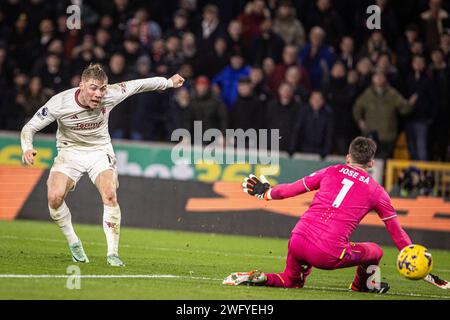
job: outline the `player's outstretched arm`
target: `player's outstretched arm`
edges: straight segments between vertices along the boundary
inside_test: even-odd
[[[53,97],[42,107],[35,114],[23,128],[22,128],[20,137],[21,141],[22,155],[22,162],[27,165],[34,165],[34,158],[38,152],[33,148],[33,141],[35,133],[41,130],[47,126],[55,120],[55,116],[52,111],[55,105],[58,101],[58,98]]]
[[[170,88],[178,88],[182,86],[185,80],[178,73],[168,79],[164,77],[152,77],[148,78],[136,79],[119,83],[113,84],[108,87],[108,93],[105,99],[114,106],[118,104],[127,98],[135,94],[152,91],[162,91],[166,90]]]

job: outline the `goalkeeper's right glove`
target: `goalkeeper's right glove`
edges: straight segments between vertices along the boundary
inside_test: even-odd
[[[266,178],[262,175],[260,177],[260,181],[255,175],[251,174],[249,176],[244,179],[244,183],[242,184],[244,192],[256,197],[261,200],[271,200],[268,196],[269,190],[270,192],[271,187]]]

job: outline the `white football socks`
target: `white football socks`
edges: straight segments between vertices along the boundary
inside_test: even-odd
[[[69,208],[64,201],[58,209],[54,209],[49,206],[50,215],[55,222],[60,228],[63,233],[66,237],[70,246],[80,240],[79,239],[76,234],[73,228],[71,220],[71,214]]]
[[[120,235],[120,231],[121,213],[119,205],[112,207],[104,205],[103,223],[103,227],[107,242],[107,255],[118,255],[118,248]]]

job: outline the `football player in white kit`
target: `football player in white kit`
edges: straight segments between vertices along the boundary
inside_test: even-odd
[[[36,151],[33,147],[33,138],[34,134],[56,120],[58,124],[58,129],[56,134],[58,154],[51,169],[47,184],[47,194],[49,211],[52,218],[58,225],[67,239],[73,260],[77,262],[89,262],[82,245],[72,226],[70,211],[64,200],[70,190],[74,189],[76,184],[83,174],[87,172],[91,180],[96,186],[101,196],[104,205],[103,220],[103,227],[107,242],[107,263],[112,266],[124,266],[118,255],[121,214],[116,192],[118,184],[115,155],[111,144],[111,140],[108,130],[108,120],[109,114],[116,105],[131,95],[142,92],[182,87],[184,80],[180,75],[176,74],[169,79],[162,77],[155,77],[128,81],[117,84],[108,85],[108,77],[99,64],[92,64],[83,71],[79,88],[69,89],[53,96],[45,105],[41,107],[33,117],[23,128],[21,132],[21,144],[23,152],[22,161],[28,165],[33,165]]]

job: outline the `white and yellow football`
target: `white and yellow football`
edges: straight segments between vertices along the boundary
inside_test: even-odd
[[[424,246],[413,244],[402,249],[399,254],[397,258],[397,269],[401,275],[408,279],[415,280],[419,280],[424,278],[432,271],[433,263],[432,256],[430,252]]]

